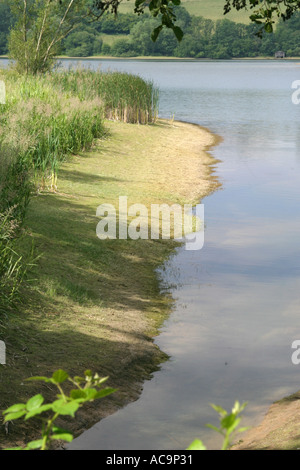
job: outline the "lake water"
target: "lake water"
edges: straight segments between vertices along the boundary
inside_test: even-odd
[[[222,184],[220,189],[205,199],[205,243],[202,250],[190,252],[181,247],[160,273],[163,287],[172,285],[172,294],[176,301],[174,310],[155,341],[171,358],[144,386],[140,399],[99,423],[73,442],[71,449],[185,449],[194,438],[201,438],[211,449],[220,447],[220,438],[205,426],[208,422],[217,424],[216,412],[208,405],[213,402],[229,410],[236,399],[249,402],[244,414],[244,425],[257,425],[271,402],[300,389],[300,366],[293,365],[291,343],[300,337],[300,152],[300,106],[292,103],[292,82],[300,79],[300,64],[296,61],[209,61],[205,62],[112,60],[100,61],[81,61],[83,66],[131,72],[153,80],[160,89],[160,116],[198,123],[221,136],[224,140],[210,151],[220,161],[215,172]],[[65,67],[71,62],[63,61]]]

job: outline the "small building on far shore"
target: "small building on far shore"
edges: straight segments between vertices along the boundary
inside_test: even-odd
[[[281,59],[286,57],[286,55],[284,51],[279,51],[275,52],[275,58],[277,59]]]

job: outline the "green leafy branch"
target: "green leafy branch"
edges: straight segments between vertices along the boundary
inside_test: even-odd
[[[227,450],[231,445],[231,440],[235,433],[242,432],[246,431],[249,428],[245,427],[238,428],[242,417],[239,416],[244,409],[248,403],[240,404],[237,400],[232,409],[231,413],[229,413],[224,409],[220,406],[212,404],[212,408],[219,413],[220,419],[220,426],[218,427],[207,423],[207,427],[208,427],[219,433],[223,436],[223,442],[221,450]],[[205,446],[201,440],[195,439],[190,445],[187,450],[207,450]]]
[[[156,41],[160,33],[164,27],[172,29],[178,41],[182,40],[184,34],[180,27],[175,25],[176,19],[176,15],[173,8],[181,4],[181,0],[151,0],[147,1],[143,0],[135,0],[134,7],[134,13],[140,15],[144,13],[146,9],[149,9],[150,14],[154,17],[159,17],[161,24],[153,30],[151,37],[154,42]],[[90,11],[91,16],[99,20],[103,14],[107,12],[112,12],[116,17],[122,0],[93,0],[92,7]]]
[[[8,450],[48,450],[53,442],[59,440],[70,442],[73,440],[73,434],[70,432],[55,425],[56,420],[61,416],[69,416],[73,418],[78,409],[88,402],[92,402],[97,399],[103,398],[115,392],[115,389],[108,387],[103,388],[103,384],[107,381],[108,377],[100,378],[98,374],[94,374],[89,370],[85,371],[84,377],[77,376],[73,378],[69,377],[68,373],[61,369],[54,372],[51,378],[43,377],[33,377],[26,380],[31,381],[41,381],[45,383],[50,383],[56,386],[59,392],[56,396],[57,399],[50,403],[44,403],[44,398],[40,393],[32,397],[25,404],[21,403],[13,405],[3,412],[5,423],[22,418],[26,421],[32,418],[39,418],[42,422],[42,435],[40,439],[29,442],[25,448],[18,447]],[[74,387],[68,394],[64,390],[62,384],[70,381]]]
[[[259,25],[263,25],[260,30],[256,34],[260,37],[262,37],[263,32],[272,33],[274,29],[274,16],[278,18],[282,18],[284,21],[290,19],[300,8],[300,0],[226,0],[224,7],[224,14],[229,13],[233,8],[238,11],[243,9],[247,11],[249,8],[252,9],[256,8],[250,16],[251,21]]]

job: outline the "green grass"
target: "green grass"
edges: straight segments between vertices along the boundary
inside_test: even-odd
[[[233,10],[226,15],[223,14],[224,0],[182,0],[182,6],[184,6],[190,14],[197,16],[202,16],[209,19],[216,20],[227,18],[228,19],[239,23],[243,23],[247,24],[250,23],[249,17],[251,13],[243,10],[239,12]]]

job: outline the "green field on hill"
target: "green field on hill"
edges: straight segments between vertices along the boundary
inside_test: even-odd
[[[181,0],[181,5],[184,6],[189,13],[196,16],[202,16],[209,19],[216,20],[224,18],[223,9],[225,1],[223,0]],[[250,23],[249,17],[251,13],[243,11],[238,12],[235,10],[224,16],[233,21],[241,23]],[[125,13],[133,13],[134,4],[135,0],[124,0],[120,7],[120,12]]]

